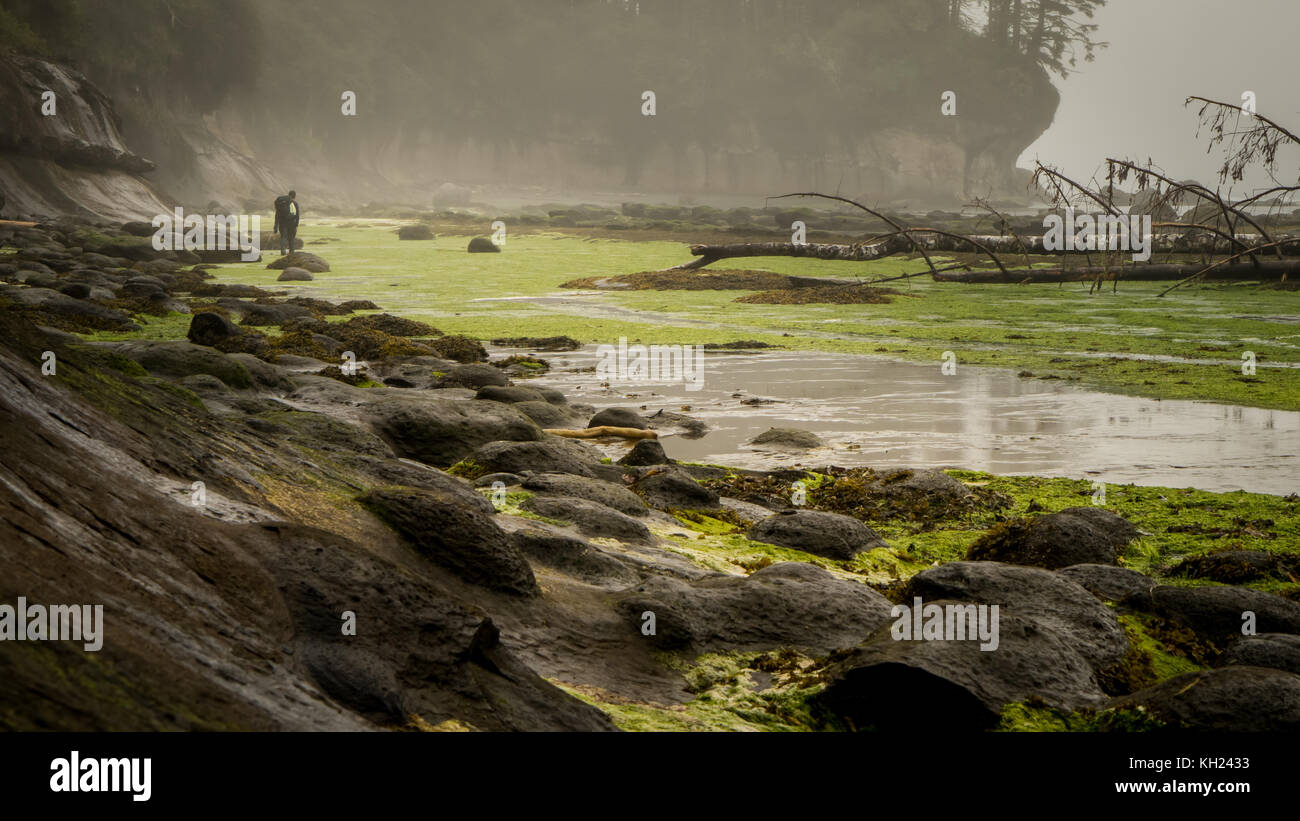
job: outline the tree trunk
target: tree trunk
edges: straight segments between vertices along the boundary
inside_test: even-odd
[[[1209,267],[1204,263],[1171,263],[1143,265],[1124,268],[1088,267],[1073,269],[1022,269],[957,272],[940,272],[933,275],[934,281],[973,284],[1008,284],[1094,281],[1100,278],[1106,281],[1178,281],[1192,276]],[[1261,260],[1259,267],[1247,261],[1218,266],[1207,273],[1206,280],[1255,281],[1275,281],[1291,275],[1300,275],[1300,260],[1270,260]]]
[[[902,234],[893,234],[871,243],[853,245],[812,243],[801,245],[777,242],[710,245],[692,245],[689,251],[698,258],[669,270],[695,270],[723,259],[774,256],[850,261],[871,261],[914,250],[912,241]],[[1070,255],[1118,253],[1128,258],[1132,252],[1091,249],[1044,250],[1042,236],[948,236],[925,233],[925,229],[912,229],[912,237],[929,252],[981,252],[976,243],[998,254]],[[1203,232],[1190,232],[1186,234],[1160,234],[1152,236],[1152,254],[1187,253],[1197,254],[1235,252],[1242,248],[1230,245],[1226,238]],[[1300,237],[1288,238],[1275,248],[1260,251],[1260,256],[1300,256]],[[1238,234],[1236,239],[1249,248],[1262,244],[1262,238],[1254,234]]]

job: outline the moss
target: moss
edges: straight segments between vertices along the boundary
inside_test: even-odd
[[[192,391],[185,387],[163,379],[145,376],[141,378],[141,382],[171,394],[179,398],[198,409],[206,411],[206,407],[200,397]]]
[[[538,376],[550,371],[550,364],[545,360],[534,357],[522,355],[512,355],[504,359],[491,362],[495,366],[502,369],[508,369],[514,367],[523,369],[523,376]]]
[[[1167,729],[1166,724],[1148,713],[1144,706],[1139,705],[1135,708],[1129,708],[1100,711],[1085,722],[1082,728],[1086,731],[1130,732],[1151,732]]]
[[[477,464],[472,459],[466,458],[450,466],[446,471],[448,474],[472,481],[488,473],[487,469]]]
[[[106,368],[128,376],[137,377],[147,377],[149,372],[137,362],[110,350],[86,345],[74,345],[67,346],[77,352],[80,359],[89,367],[97,367]]]
[[[1084,721],[1078,714],[1065,712],[1038,702],[1018,702],[1004,706],[996,731],[1001,732],[1070,732],[1082,729]]]
[[[675,659],[664,665],[682,672],[693,698],[684,704],[672,705],[634,702],[595,688],[554,682],[563,689],[606,712],[621,730],[646,732],[751,731],[821,731],[842,729],[835,719],[821,710],[813,698],[824,687],[810,671],[816,666],[814,661],[792,650],[770,653],[742,653],[706,654],[690,661]]]
[[[735,511],[727,509],[713,510],[693,510],[673,509],[668,511],[672,516],[691,529],[701,533],[714,534],[722,534],[731,533],[748,526]]]
[[[488,360],[487,352],[477,340],[463,335],[452,335],[429,341],[429,346],[435,354],[441,357],[463,363],[469,363],[484,362]]]
[[[331,365],[316,372],[317,375],[326,376],[356,387],[370,388],[375,387],[384,387],[381,383],[376,382],[359,373],[345,374],[339,366]]]
[[[730,303],[719,290],[607,290],[600,301],[641,315],[637,333],[643,344],[724,343],[750,338],[790,349],[869,354],[883,346],[893,358],[935,364],[944,350],[957,350],[963,366],[1028,370],[1042,378],[1075,380],[1094,388],[1152,397],[1198,399],[1300,411],[1300,368],[1261,368],[1256,382],[1239,382],[1239,351],[1249,347],[1267,363],[1300,362],[1300,350],[1288,341],[1295,328],[1281,318],[1300,313],[1300,293],[1240,285],[1207,285],[1159,298],[1162,283],[1121,283],[1117,293],[1089,294],[1087,286],[1027,285],[953,285],[914,278],[898,290],[925,297],[878,305],[771,305]],[[490,298],[546,296],[565,280],[667,269],[686,260],[683,242],[716,242],[724,234],[701,223],[611,232],[598,227],[514,232],[509,255],[467,255],[462,252],[473,224],[460,215],[435,220],[438,239],[414,244],[397,240],[391,222],[321,219],[304,228],[306,240],[337,236],[330,257],[352,276],[322,279],[313,285],[336,300],[372,296],[377,282],[385,286],[385,308],[436,325],[446,332],[491,339],[508,327],[512,336],[567,336],[582,342],[606,342],[628,334],[628,318],[592,316],[583,298],[562,305]],[[864,279],[921,271],[925,263],[901,256],[860,264],[792,258],[762,258],[757,273],[787,279],[792,276]],[[274,274],[232,264],[215,269],[217,279],[275,287]],[[1204,358],[1217,364],[1111,359],[1097,354]],[[1198,350],[1206,344],[1229,349],[1222,353]],[[700,322],[684,333],[679,320]],[[687,273],[691,279],[707,275],[707,270]]]

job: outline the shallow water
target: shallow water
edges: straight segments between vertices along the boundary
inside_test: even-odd
[[[761,468],[788,466],[957,467],[1003,474],[1084,478],[1108,483],[1192,487],[1215,491],[1245,490],[1285,495],[1300,490],[1300,413],[1179,400],[1157,400],[1080,390],[1058,382],[1018,378],[1012,371],[958,367],[956,375],[942,376],[939,367],[864,356],[805,352],[704,352],[703,387],[692,391],[683,382],[619,384],[615,389],[602,388],[594,373],[574,372],[598,362],[595,346],[571,353],[540,355],[552,362],[552,372],[529,382],[563,389],[573,402],[673,411],[690,404],[689,414],[707,422],[711,430],[699,440],[671,434],[660,439],[670,458]],[[816,432],[827,446],[796,453],[761,450],[745,443],[770,427],[794,427]],[[740,404],[748,397],[775,399],[773,404],[754,406]],[[617,444],[601,447],[614,457],[627,446]]]

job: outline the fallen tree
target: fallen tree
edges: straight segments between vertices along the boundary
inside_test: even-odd
[[[895,233],[874,241],[853,244],[789,243],[776,242],[691,245],[690,253],[698,258],[667,270],[696,270],[723,259],[754,257],[792,257],[839,261],[871,261],[913,251],[912,242]],[[1048,249],[1044,247],[1044,236],[1022,236],[933,234],[914,238],[929,252],[968,252],[982,247],[997,253],[1022,253],[1053,256],[1080,256],[1113,252],[1108,249]],[[1152,235],[1152,254],[1216,254],[1216,246],[1224,246],[1224,238],[1213,233],[1208,226],[1188,225],[1189,229],[1205,228],[1203,233],[1165,233]],[[1232,238],[1247,249],[1260,250],[1269,243],[1259,234],[1238,234]],[[1274,246],[1284,257],[1300,257],[1300,237],[1285,237],[1282,244]],[[907,229],[910,233],[923,235],[936,229]]]
[[[598,426],[584,429],[544,429],[545,433],[567,438],[584,439],[589,439],[607,437],[615,437],[629,439],[657,439],[658,435],[655,431],[634,428],[613,426]]]
[[[1053,205],[1065,208],[1065,223],[1050,216],[1044,219],[1044,229],[1054,218],[1053,232],[1027,237],[1009,230],[1010,221],[981,199],[972,204],[997,216],[1004,232],[997,235],[963,235],[928,227],[911,227],[853,200],[836,195],[802,192],[775,197],[815,197],[850,204],[887,224],[894,231],[852,244],[773,242],[691,245],[693,260],[668,270],[698,270],[725,258],[788,257],[866,263],[899,254],[919,254],[929,271],[845,284],[845,288],[928,274],[937,282],[1014,283],[1090,281],[1177,281],[1171,289],[1208,277],[1231,281],[1284,280],[1293,274],[1300,275],[1300,235],[1271,235],[1248,210],[1267,196],[1300,192],[1300,186],[1278,185],[1234,202],[1196,182],[1178,182],[1153,167],[1108,157],[1106,184],[1090,188],[1039,162],[1032,183],[1051,192]],[[1201,102],[1200,120],[1211,130],[1211,146],[1227,143],[1232,148],[1220,172],[1221,182],[1242,181],[1245,167],[1259,162],[1272,176],[1278,149],[1284,142],[1300,146],[1300,138],[1268,118],[1234,105],[1191,96],[1186,103]],[[1125,214],[1117,205],[1115,184],[1133,177],[1140,193],[1150,188],[1155,195],[1140,215]],[[972,269],[970,262],[938,268],[929,254],[934,253],[975,253],[987,257],[998,270]],[[1151,216],[1186,198],[1203,203],[1188,212],[1199,220],[1150,222]],[[1031,256],[1085,257],[1086,265],[1076,268],[1033,268]],[[1076,232],[1073,211],[1076,201],[1095,205],[1099,213],[1082,215]],[[1000,254],[1022,254],[1025,264],[1013,268],[1003,263]],[[1166,257],[1160,262],[1151,261],[1156,254]]]
[[[976,270],[957,272],[939,272],[932,275],[934,281],[974,284],[1009,284],[1083,282],[1101,280],[1142,281],[1175,281],[1194,276],[1204,270],[1206,265],[1198,263],[1162,263],[1121,268],[1092,266],[1073,269],[1056,268],[997,270]],[[1263,260],[1258,263],[1248,262],[1236,262],[1213,270],[1213,278],[1230,281],[1279,281],[1287,278],[1289,274],[1300,272],[1300,261]]]

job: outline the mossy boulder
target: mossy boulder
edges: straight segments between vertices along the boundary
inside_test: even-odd
[[[448,335],[427,342],[428,346],[439,356],[459,362],[465,363],[486,362],[488,358],[487,351],[479,341],[470,337],[462,335]]]
[[[852,517],[831,513],[803,510],[787,510],[756,522],[746,534],[752,540],[800,550],[833,559],[848,560],[860,553],[887,546],[883,539],[867,525]]]
[[[967,559],[1003,562],[1054,569],[1080,564],[1114,564],[1126,545],[1139,535],[1137,529],[1120,516],[1100,508],[1075,507],[1057,513],[1016,520],[998,525],[972,544],[967,553]]]
[[[312,273],[304,268],[298,267],[286,267],[277,278],[277,281],[285,282],[300,281],[312,281],[313,277]]]
[[[284,256],[278,257],[266,266],[268,269],[279,270],[295,267],[306,270],[311,273],[319,273],[328,272],[330,268],[327,262],[319,256],[305,251],[294,251]]]
[[[431,240],[435,238],[434,233],[429,226],[422,224],[413,224],[400,226],[396,232],[399,240]]]
[[[138,363],[151,373],[177,379],[195,374],[204,373],[214,376],[232,388],[245,389],[254,386],[248,369],[225,354],[207,347],[188,342],[154,341],[140,340],[118,343],[111,347],[115,352]]]

